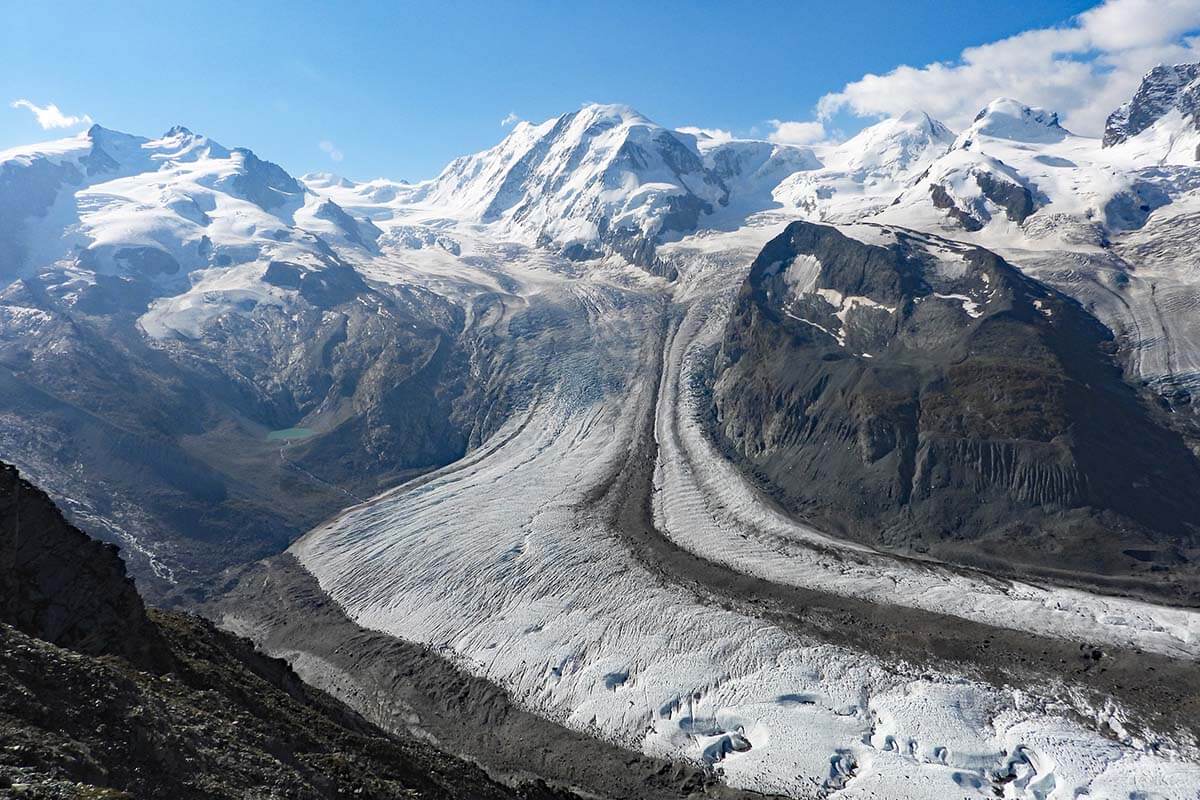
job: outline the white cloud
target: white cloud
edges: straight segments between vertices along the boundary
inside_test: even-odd
[[[514,112],[509,112],[500,122],[500,127],[508,127],[520,121],[520,117]]]
[[[692,135],[701,138],[707,138],[721,142],[730,141],[734,138],[732,132],[717,128],[708,128],[693,126],[685,126],[675,129],[679,132]]]
[[[1193,0],[1110,0],[1079,15],[1077,24],[1088,33],[1093,47],[1102,50],[1113,51],[1156,46],[1174,40],[1200,27],[1200,3]]]
[[[932,63],[921,67],[902,65],[883,75],[869,74],[820,99],[817,110],[824,120],[843,109],[860,116],[897,115],[913,108],[922,108],[953,127],[962,128],[991,100],[1001,95],[1057,111],[1067,126],[1081,133],[1099,134],[1108,114],[1132,95],[1146,70],[1158,64],[1200,60],[1200,38],[1189,35],[1200,31],[1200,0],[1107,0],[1058,27],[1026,31],[999,41],[965,49],[956,61]]]
[[[344,158],[344,154],[332,141],[324,140],[319,143],[320,149],[328,155],[333,162],[341,162]]]
[[[819,121],[793,121],[769,120],[775,130],[768,134],[768,140],[775,143],[799,145],[815,143],[826,139],[826,132],[823,123]]]
[[[92,119],[87,115],[65,115],[53,102],[41,108],[27,99],[19,99],[11,102],[11,107],[15,109],[24,108],[33,113],[39,126],[43,129],[68,128],[83,124],[91,125]]]

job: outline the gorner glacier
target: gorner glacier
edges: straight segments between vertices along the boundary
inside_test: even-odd
[[[1066,318],[1097,334],[1086,346],[1117,378],[1089,389],[1115,392],[1180,446],[1180,464],[1196,458],[1200,377],[1200,161],[1197,67],[1155,69],[1100,139],[1074,135],[1049,111],[998,98],[957,134],[919,110],[881,122],[843,143],[796,146],[669,131],[626,106],[590,105],[539,125],[521,123],[495,148],[455,160],[437,178],[417,184],[316,174],[297,179],[246,150],[228,149],[181,128],[148,140],[96,128],[76,138],[0,154],[0,208],[22,207],[0,220],[0,245],[14,283],[0,299],[0,342],[29,352],[22,376],[58,349],[82,347],[62,326],[74,313],[121,329],[139,363],[173,363],[178,382],[214,397],[198,419],[163,418],[161,435],[187,445],[172,468],[201,474],[247,467],[217,445],[239,430],[312,430],[318,444],[277,439],[261,462],[296,459],[287,476],[346,509],[310,529],[288,549],[352,621],[433,648],[547,719],[653,756],[701,763],[735,787],[799,798],[1192,798],[1200,797],[1200,611],[1196,611],[1196,529],[1138,528],[1138,546],[1088,568],[1022,576],[989,569],[966,530],[937,558],[898,535],[882,541],[824,527],[780,487],[826,491],[799,467],[789,479],[777,460],[803,439],[840,460],[862,448],[865,470],[904,450],[876,429],[827,434],[778,427],[785,383],[804,360],[885,383],[874,362],[918,351],[971,354],[987,332],[1018,317],[1020,353],[1063,333]],[[784,293],[753,306],[759,333],[795,347],[755,386],[713,384],[722,360],[740,347],[733,315],[741,297],[768,289]],[[411,406],[462,440],[444,453],[385,413],[390,382],[403,380]],[[1013,481],[1005,490],[1048,519],[1085,513],[1066,484]],[[428,455],[348,488],[337,466],[374,446],[380,464],[421,446]],[[43,420],[47,436],[5,439],[17,464],[46,471],[58,416]],[[795,249],[777,264],[760,261],[789,236],[833,237],[847,241],[821,258]],[[117,509],[78,504],[139,543],[165,571],[170,559]],[[352,378],[328,366],[331,352],[363,362]],[[153,503],[122,484],[114,507]],[[1020,558],[1056,565],[1056,551],[1035,549]],[[941,380],[962,357],[936,362]],[[1075,425],[1070,453],[1087,449]],[[816,418],[817,393],[799,410]],[[1126,512],[1096,510],[1105,525]],[[937,453],[921,438],[912,452]]]

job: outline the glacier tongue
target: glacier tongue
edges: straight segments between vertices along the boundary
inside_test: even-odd
[[[893,558],[828,537],[783,516],[705,439],[696,385],[746,267],[779,220],[798,215],[843,222],[880,221],[997,247],[1025,269],[1089,304],[1128,340],[1136,374],[1188,389],[1200,385],[1192,260],[1198,211],[1194,125],[1177,106],[1161,113],[1135,136],[1107,148],[1062,129],[1052,114],[999,99],[959,138],[920,112],[882,123],[843,144],[793,148],[764,142],[706,141],[656,125],[625,106],[590,106],[539,125],[520,124],[497,148],[455,161],[435,180],[416,185],[312,175],[303,184],[245,150],[228,149],[179,127],[150,140],[100,129],[32,151],[0,153],[0,167],[16,173],[38,162],[50,201],[1,231],[36,268],[74,259],[83,272],[143,272],[155,295],[138,320],[153,339],[203,338],[213,321],[261,306],[289,314],[309,273],[425,289],[463,301],[466,335],[483,326],[515,348],[508,380],[522,410],[463,460],[347,510],[294,544],[293,552],[355,621],[435,648],[506,688],[528,709],[646,753],[707,763],[738,786],[805,797],[1191,797],[1200,783],[1196,742],[1148,727],[1133,711],[1046,670],[1012,687],[928,656],[901,657],[857,636],[773,613],[737,591],[755,580],[787,593],[859,601],[901,620],[932,614],[946,627],[975,625],[1032,641],[1095,645],[1184,661],[1200,657],[1200,613],[1080,592],[993,580],[976,573]],[[17,333],[44,324],[38,309],[9,306],[4,319]],[[706,581],[647,557],[657,553],[722,571]],[[847,235],[886,244],[889,227],[847,224]],[[672,286],[626,267],[630,262],[681,278]],[[859,300],[853,293],[834,305],[847,315]],[[793,264],[796,284],[807,286],[806,264]]]
[[[1084,790],[1185,798],[1200,782],[1200,766],[1179,759],[1168,739],[1157,737],[1153,753],[1140,732],[1114,742],[1100,726],[1121,727],[1125,712],[1045,684],[1001,689],[968,676],[829,643],[676,582],[636,557],[607,500],[607,489],[655,452],[646,430],[658,440],[655,513],[666,537],[708,559],[788,584],[864,596],[886,604],[925,606],[1018,628],[1033,625],[1029,609],[1039,611],[1038,632],[1110,641],[1194,656],[1200,647],[1194,612],[1153,612],[1133,603],[992,583],[939,570],[916,568],[821,538],[779,518],[700,441],[694,410],[685,395],[697,351],[719,326],[719,310],[766,229],[681,242],[672,252],[691,251],[671,311],[657,286],[598,269],[575,278],[545,274],[528,302],[566,325],[537,333],[524,355],[540,374],[524,411],[464,460],[344,512],[294,545],[292,551],[352,619],[365,626],[430,645],[507,689],[518,702],[554,720],[654,755],[689,758],[712,765],[733,785],[795,796],[984,797],[1072,798]]]

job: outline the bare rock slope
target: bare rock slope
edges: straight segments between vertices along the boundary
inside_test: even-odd
[[[762,250],[741,290],[716,361],[713,406],[717,435],[765,481],[790,509],[871,545],[1012,572],[1027,570],[1069,578],[1080,573],[1130,589],[1158,590],[1180,601],[1195,601],[1198,589],[1193,568],[1200,522],[1200,463],[1164,414],[1122,379],[1110,333],[1074,301],[1028,278],[991,252],[897,229],[863,225],[849,232],[803,222],[793,224]]]
[[[236,798],[259,797],[320,798],[566,798],[574,796],[537,783],[508,786],[493,781],[482,770],[418,740],[390,736],[333,699],[303,683],[285,662],[262,655],[246,640],[235,637],[194,616],[146,610],[113,547],[92,540],[66,522],[47,497],[5,464],[0,470],[0,541],[5,560],[0,606],[0,794],[37,798]]]

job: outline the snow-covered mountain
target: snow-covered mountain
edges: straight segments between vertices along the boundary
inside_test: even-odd
[[[0,442],[9,456],[56,493],[93,531],[122,542],[149,590],[162,591],[179,577],[287,540],[323,514],[331,498],[353,497],[353,484],[421,469],[461,455],[472,425],[470,410],[455,423],[453,402],[471,392],[461,382],[470,357],[454,347],[464,310],[412,280],[368,281],[359,267],[379,255],[379,230],[246,149],[228,148],[179,126],[154,139],[94,127],[77,137],[0,153],[0,272],[6,279],[0,294]]]
[[[694,137],[665,129],[625,105],[590,105],[539,125],[522,122],[499,145],[487,151],[455,160],[434,180],[415,189],[410,200],[436,207],[459,219],[495,224],[498,229],[533,244],[551,245],[575,259],[588,259],[611,251],[645,267],[654,265],[654,244],[660,236],[694,231],[703,217],[728,202],[728,188],[703,164]]]
[[[417,461],[449,457],[430,441],[418,446],[407,427],[365,412],[384,400],[367,355],[389,341],[415,363],[483,357],[476,343],[464,347],[462,325],[479,324],[475,296],[516,291],[514,257],[564,275],[624,265],[673,279],[681,268],[674,242],[707,233],[750,231],[796,218],[926,230],[1000,251],[1012,263],[1094,308],[1126,341],[1131,368],[1178,401],[1200,380],[1200,357],[1173,344],[1200,339],[1188,310],[1196,279],[1180,261],[1156,255],[1186,249],[1200,175],[1178,146],[1193,131],[1194,66],[1153,69],[1102,142],[1063,129],[1053,112],[999,98],[957,135],[922,111],[884,120],[837,144],[798,146],[670,131],[624,105],[591,105],[539,124],[521,123],[494,148],[457,159],[436,178],[416,184],[380,179],[356,183],[327,173],[296,178],[244,148],[230,148],[178,126],[159,137],[132,136],[96,126],[76,137],[0,153],[0,272],[16,280],[4,293],[0,341],[23,367],[17,374],[49,390],[55,384],[52,352],[95,363],[95,348],[112,348],[112,329],[141,355],[126,349],[108,358],[138,361],[166,357],[181,368],[219,377],[222,409],[237,408],[238,427],[299,428],[369,438],[376,470],[414,463],[413,452],[394,454],[390,436],[423,454]],[[436,416],[462,414],[452,441],[468,441],[473,411],[450,411],[444,399]],[[85,404],[90,414],[110,393],[96,374]],[[334,363],[314,342],[349,353]]]
[[[1196,462],[1187,391],[1155,395],[1147,353],[1161,354],[1175,380],[1185,366],[1167,342],[1198,352],[1187,326],[1195,308],[1194,225],[1179,218],[1190,202],[1189,173],[1066,131],[1053,113],[998,99],[959,135],[916,113],[884,124],[847,143],[798,148],[696,137],[697,151],[729,192],[727,204],[699,217],[696,232],[659,237],[654,254],[678,273],[676,281],[639,280],[612,255],[569,266],[579,305],[531,295],[510,330],[556,329],[553,386],[478,452],[425,480],[347,510],[302,539],[289,551],[358,625],[440,648],[545,715],[650,753],[687,756],[712,767],[736,786],[800,797],[1191,797],[1200,782],[1194,756],[1159,759],[1126,724],[1143,704],[1111,683],[1082,703],[1094,681],[1126,662],[1137,675],[1148,652],[1195,653],[1195,611],[1094,593],[1097,587],[1160,599],[1195,597]],[[425,230],[465,246],[510,224],[455,219],[450,199],[405,200],[403,187],[322,180],[340,205],[380,226]],[[965,645],[975,624],[988,630],[978,647]],[[928,641],[945,642],[947,659],[930,658]],[[1190,676],[1165,692],[1190,696]],[[890,659],[924,665],[918,678]],[[1158,296],[1173,270],[1170,304]],[[1033,569],[1048,585],[1026,582]]]
[[[1122,351],[1134,376],[1156,385],[1176,402],[1200,389],[1200,362],[1191,346],[1175,346],[1200,340],[1200,327],[1193,314],[1198,280],[1189,261],[1179,256],[1191,248],[1191,223],[1200,209],[1200,164],[1194,159],[1194,121],[1183,117],[1175,101],[1154,103],[1146,98],[1178,97],[1164,87],[1181,87],[1195,66],[1158,68],[1147,74],[1135,98],[1113,117],[1125,114],[1138,121],[1122,137],[1105,140],[1077,135],[1063,128],[1053,113],[1006,100],[993,101],[955,141],[951,149],[872,220],[932,232],[986,246],[1091,308],[1123,343]]]
[[[1172,112],[1177,112],[1181,121],[1189,125],[1193,131],[1200,131],[1200,63],[1156,67],[1147,73],[1134,96],[1110,115],[1106,122],[1103,141],[1105,147],[1121,144],[1157,125],[1170,124]],[[1193,160],[1200,160],[1200,153],[1193,153]]]
[[[811,149],[754,140],[719,140],[664,128],[627,106],[593,104],[539,124],[520,122],[506,138],[490,150],[456,159],[432,180],[412,185],[379,180],[358,184],[328,175],[312,175],[308,187],[371,219],[405,219],[404,239],[434,241],[437,237],[421,226],[444,229],[449,221],[478,225],[492,236],[548,249],[576,261],[615,255],[652,272],[661,268],[656,257],[657,244],[711,226],[736,227],[751,213],[780,205],[770,195],[789,175],[822,166]]]
[[[261,304],[286,306],[300,288],[275,284],[266,276],[270,263],[286,263],[306,274],[341,265],[333,246],[369,251],[378,232],[312,192],[279,167],[242,148],[230,149],[179,126],[152,140],[94,127],[82,135],[58,142],[0,154],[0,204],[10,211],[0,235],[0,250],[8,255],[4,269],[7,275],[31,275],[47,269],[57,269],[65,281],[50,288],[70,303],[89,302],[101,275],[138,286],[126,299],[165,298],[151,303],[142,320],[143,329],[153,337],[200,336],[205,325],[224,314],[243,313]]]
[[[797,172],[779,184],[773,192],[775,199],[787,207],[797,209],[809,218],[832,221],[852,221],[884,208],[938,157],[945,153],[954,139],[954,134],[941,123],[921,111],[911,111],[898,118],[885,120],[867,128],[842,144],[819,149],[817,168]]]
[[[1200,376],[1199,168],[1195,160],[1194,66],[1152,71],[1104,140],[1075,135],[1049,111],[998,98],[957,134],[920,111],[876,123],[844,142],[797,146],[671,131],[626,106],[590,105],[539,124],[521,123],[493,148],[457,159],[431,181],[353,180],[319,172],[297,179],[269,161],[179,128],[149,139],[106,130],[0,153],[0,448],[94,532],[124,543],[137,575],[165,594],[209,591],[224,568],[279,551],[307,530],[290,553],[354,623],[450,652],[463,669],[502,685],[522,708],[653,756],[694,758],[743,788],[805,796],[1176,796],[1200,783],[1200,769],[1182,737],[1192,707],[1129,689],[1142,658],[1156,658],[1171,692],[1191,679],[1175,661],[1196,657],[1195,613],[1155,603],[1188,595],[1195,578],[1190,482]],[[813,529],[804,502],[817,477],[833,488],[818,499],[861,522],[868,497],[887,498],[890,524]],[[1182,465],[1157,499],[1113,454],[1144,429],[1131,469]],[[379,691],[315,658],[300,660],[333,690],[375,699]],[[978,571],[1005,560],[1076,588],[1016,584]],[[756,464],[753,481],[711,439],[710,420]],[[912,631],[970,640],[934,659]],[[1112,414],[1087,416],[1092,392],[1103,392]],[[981,556],[974,529],[998,520],[988,548]],[[764,500],[763,476],[788,490]],[[235,621],[254,634],[279,621]],[[1063,542],[1086,515],[1086,537]],[[1107,598],[1096,587],[1150,599]]]

